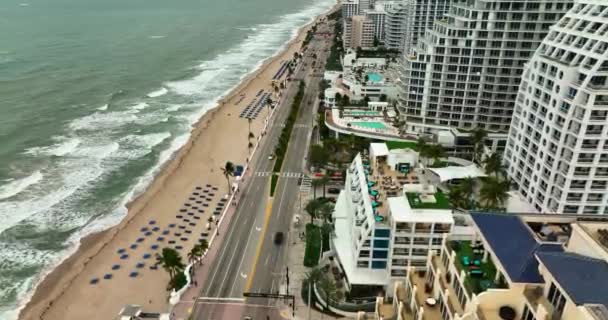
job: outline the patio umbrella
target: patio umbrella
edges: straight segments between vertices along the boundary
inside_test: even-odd
[[[378,191],[374,190],[373,191],[372,189],[371,194],[374,196],[378,195]]]
[[[375,201],[373,201],[372,204],[373,207],[377,207],[379,204]]]

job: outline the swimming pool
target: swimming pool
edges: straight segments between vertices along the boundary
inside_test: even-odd
[[[366,128],[375,129],[385,129],[386,127],[383,123],[379,122],[351,122],[352,125]]]
[[[370,82],[377,83],[381,82],[383,80],[383,76],[378,73],[374,72],[369,72],[368,74],[367,72],[368,79]]]

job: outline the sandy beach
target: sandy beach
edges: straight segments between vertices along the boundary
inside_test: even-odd
[[[129,204],[128,214],[119,225],[103,232],[91,235],[83,239],[77,252],[59,266],[40,283],[30,301],[20,313],[19,319],[46,319],[55,320],[76,319],[101,320],[113,319],[125,304],[140,304],[148,312],[166,312],[168,308],[167,274],[160,266],[157,271],[149,268],[155,261],[154,255],[166,246],[183,246],[180,251],[185,263],[187,252],[198,242],[201,233],[206,231],[207,220],[219,202],[228,192],[227,182],[221,170],[227,160],[239,165],[245,165],[249,155],[248,140],[248,120],[238,116],[248,104],[255,99],[258,91],[273,92],[271,80],[284,61],[290,60],[295,52],[299,51],[308,27],[304,27],[280,54],[268,60],[255,72],[242,81],[240,85],[218,103],[218,107],[210,111],[202,117],[193,130],[189,141],[165,166],[146,191]],[[251,124],[251,130],[257,138],[264,126],[267,111],[263,110]],[[195,211],[198,220],[179,210]],[[184,207],[186,202],[201,208]],[[204,192],[209,191],[204,197],[195,194]],[[111,279],[104,279],[105,274],[111,274]],[[91,279],[98,279],[97,284],[91,284]],[[138,273],[136,277],[129,276],[133,271]],[[157,243],[160,248],[152,248]]]

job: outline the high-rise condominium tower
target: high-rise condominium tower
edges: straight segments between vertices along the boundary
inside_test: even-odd
[[[403,0],[387,10],[387,14],[385,32],[385,47],[392,49],[396,49],[402,52],[409,52],[415,45],[420,37],[424,36],[425,30],[432,27],[434,21],[443,17],[449,7],[450,0]]]
[[[432,29],[434,21],[438,19],[442,19],[449,9],[450,0],[406,0],[405,3],[407,7],[405,20],[402,50],[406,54],[411,52],[415,47],[419,39],[424,37],[427,29]]]
[[[481,127],[494,132],[508,132],[516,96],[524,66],[548,32],[550,27],[558,21],[573,4],[572,0],[453,0],[444,19],[436,20],[432,30],[428,30],[424,38],[420,39],[412,54],[405,55],[401,79],[402,86],[400,107],[406,121],[406,130],[413,132],[433,132],[452,127],[467,129]]]
[[[572,9],[554,26],[533,57],[526,65],[516,102],[504,160],[508,161],[508,173],[515,182],[520,193],[540,211],[564,213],[593,214],[608,214],[608,10],[608,2],[601,0],[578,0]]]

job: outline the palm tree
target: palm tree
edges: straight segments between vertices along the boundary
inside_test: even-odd
[[[311,224],[313,221],[315,217],[316,219],[317,213],[317,211],[321,208],[322,204],[319,200],[315,199],[308,202],[305,208],[305,210],[311,217]]]
[[[486,177],[483,182],[480,192],[480,199],[483,204],[488,208],[498,208],[502,206],[504,202],[508,200],[509,196],[508,192],[510,187],[509,181],[502,181],[497,178],[491,177]]]
[[[202,263],[202,259],[201,261],[200,259],[207,251],[209,246],[207,240],[205,239],[201,239],[198,244],[199,248],[198,254],[199,254],[198,258],[199,258],[199,263]]]
[[[474,153],[473,158],[474,162],[476,161],[479,163],[481,160],[481,156],[483,152],[484,142],[487,137],[487,132],[482,128],[478,127],[472,131],[471,136],[472,141],[474,148]]]
[[[255,145],[251,142],[249,142],[248,145],[248,149],[252,149],[254,146]]]
[[[323,185],[323,181],[322,181],[319,179],[313,179],[311,182],[312,187],[313,191],[313,199],[316,199],[316,187],[319,186]]]
[[[326,175],[325,175],[319,179],[320,182],[323,187],[323,198],[327,197],[326,196],[326,185],[330,180],[330,178]]]
[[[503,172],[503,167],[501,159],[499,154],[494,152],[483,161],[485,165],[484,167],[486,174],[491,175],[489,174],[494,174],[496,178],[499,178],[499,174]]]
[[[232,191],[230,185],[230,176],[233,176],[234,174],[235,168],[233,163],[229,161],[228,160],[223,168],[221,168],[221,169],[223,173],[227,180],[229,194],[231,194]]]
[[[438,164],[440,158],[446,157],[445,156],[445,152],[442,146],[440,145],[430,145],[424,149],[426,149],[427,156],[433,159],[433,164]]]
[[[468,177],[463,179],[460,183],[460,188],[466,197],[468,204],[467,208],[473,208],[474,204],[474,200],[473,197],[475,192],[475,188],[477,183],[475,179],[470,177]]]
[[[163,248],[161,254],[157,254],[156,259],[157,257],[157,263],[162,265],[162,266],[169,274],[171,282],[173,282],[173,280],[178,273],[184,270],[185,267],[178,252],[172,248]]]
[[[200,245],[196,244],[197,245],[194,245],[190,251],[191,252],[188,252],[187,256],[189,263],[191,263],[197,259],[200,255],[200,249],[201,251]]]
[[[318,288],[325,301],[326,305],[323,308],[328,309],[331,302],[331,301],[335,301],[337,296],[337,289],[335,283],[329,278],[324,276],[317,284],[318,284]]]
[[[322,217],[324,222],[325,221],[330,221],[334,210],[334,206],[331,202],[326,202],[321,204],[319,208],[317,210],[318,216]]]
[[[251,130],[251,127],[252,119],[250,118],[248,118],[248,125],[249,137],[250,139],[252,134]]]
[[[429,154],[429,147],[430,147],[422,137],[419,137],[417,143],[418,150],[419,154],[420,159],[421,157],[421,162],[425,163],[424,159],[428,158]]]
[[[459,208],[468,209],[468,201],[469,203],[467,196],[461,187],[456,186],[452,186],[449,191],[448,197],[450,203],[453,208]]]

